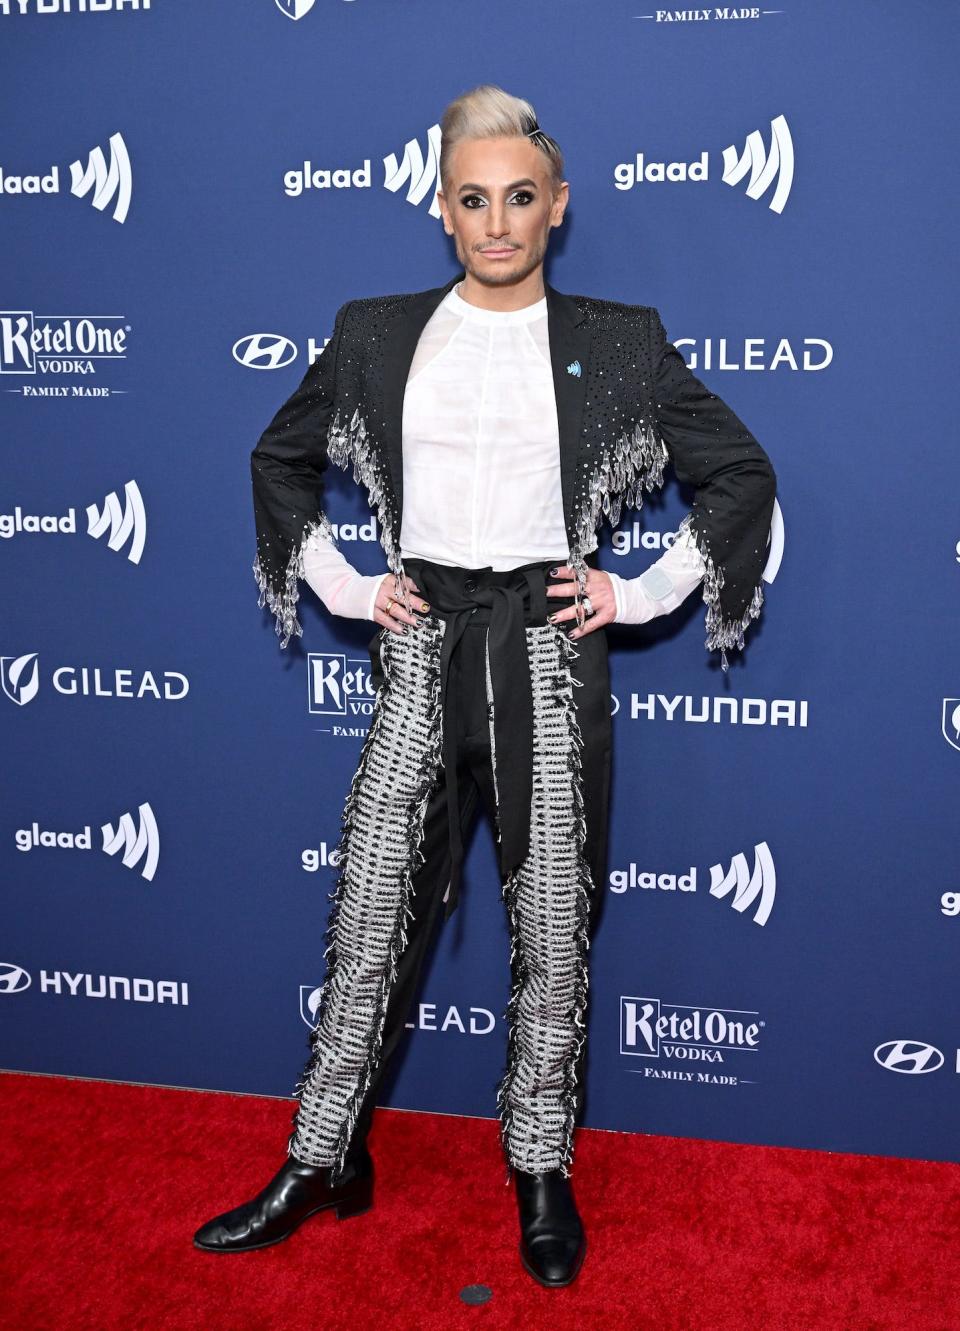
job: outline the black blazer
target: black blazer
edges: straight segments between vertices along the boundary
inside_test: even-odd
[[[557,406],[563,503],[572,565],[583,579],[604,516],[616,526],[623,503],[640,508],[643,492],[662,485],[665,466],[671,462],[678,479],[695,487],[692,509],[681,525],[692,530],[708,567],[703,582],[708,650],[718,649],[726,669],[726,650],[743,647],[743,632],[763,603],[762,581],[776,490],[776,475],[765,451],[735,413],[687,368],[654,307],[561,293],[545,282],[550,347]],[[378,517],[382,543],[390,569],[401,573],[400,535],[403,506],[402,415],[406,379],[421,332],[445,294],[465,276],[461,270],[444,285],[419,292],[349,300],[338,309],[329,343],[263,432],[251,455],[257,555],[253,568],[264,604],[273,611],[282,647],[303,631],[296,617],[304,540],[317,526],[330,530],[323,508],[323,472],[329,461],[353,470]]]

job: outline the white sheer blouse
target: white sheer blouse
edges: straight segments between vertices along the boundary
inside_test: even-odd
[[[503,570],[542,559],[565,564],[569,554],[562,504],[558,426],[548,338],[546,298],[515,311],[491,311],[464,301],[457,285],[447,294],[423,329],[407,378],[402,419],[403,491],[401,554],[459,567]],[[630,580],[609,572],[616,603],[616,623],[640,623],[675,609],[702,580],[705,564],[692,539],[680,537],[642,574]],[[377,592],[387,573],[361,575],[331,541],[317,532],[304,545],[304,578],[332,614],[372,620]]]

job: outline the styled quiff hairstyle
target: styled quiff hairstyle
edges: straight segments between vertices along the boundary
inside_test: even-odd
[[[449,166],[454,148],[463,140],[499,137],[527,137],[547,157],[552,186],[555,193],[563,180],[563,155],[556,141],[541,130],[530,134],[537,126],[536,111],[529,101],[511,95],[497,85],[483,84],[469,90],[448,104],[440,119],[441,141],[439,165],[441,187],[446,195],[448,186]]]

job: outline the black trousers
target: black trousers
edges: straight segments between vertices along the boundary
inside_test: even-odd
[[[398,961],[386,1008],[379,1060],[356,1117],[349,1150],[351,1156],[365,1142],[386,1069],[406,1031],[406,1023],[419,987],[421,971],[443,916],[451,863],[446,775],[442,766],[426,807],[421,846],[424,859],[414,877],[406,945]],[[580,748],[581,783],[585,821],[584,854],[592,879],[590,928],[605,883],[611,752],[611,698],[606,634],[602,628],[573,641],[577,654],[570,664],[577,723],[582,741]],[[456,693],[457,796],[460,833],[464,846],[481,811],[496,827],[497,801],[493,769],[487,669],[487,623],[481,614],[468,622],[450,660],[448,690]],[[482,591],[493,583],[516,586],[522,572],[497,573],[489,569],[457,569],[411,558],[404,565],[430,605],[432,615],[445,616],[444,606],[458,604],[464,588]],[[375,688],[384,683],[380,657],[383,640],[392,630],[380,629],[369,645]],[[545,586],[550,584],[549,564],[523,566]],[[576,1076],[577,1114],[583,1105],[582,1050]],[[545,600],[546,613],[571,605],[572,599],[550,597]],[[528,627],[543,626],[545,619],[527,612]],[[575,619],[566,622],[567,629],[576,625]],[[410,635],[424,631],[410,627]]]

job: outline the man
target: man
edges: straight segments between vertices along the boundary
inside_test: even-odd
[[[543,279],[549,229],[561,225],[569,196],[558,146],[539,129],[531,104],[485,84],[450,103],[442,120],[440,212],[464,270],[444,286],[413,294],[354,300],[339,308],[330,342],[261,437],[252,455],[258,550],[254,571],[284,647],[302,631],[295,614],[302,577],[334,613],[372,620],[380,627],[369,647],[377,690],[372,721],[343,812],[339,877],[328,926],[327,967],[284,1166],[255,1198],[200,1227],[196,1245],[222,1253],[278,1243],[318,1209],[356,1215],[372,1204],[373,1168],[365,1143],[381,1073],[399,1040],[435,921],[456,907],[464,835],[481,800],[495,830],[511,942],[506,1071],[497,1091],[501,1140],[518,1203],[522,1265],[544,1286],[569,1285],[583,1262],[586,1240],[570,1183],[574,1125],[581,1104],[591,906],[604,881],[610,758],[610,692],[605,625],[642,622],[673,609],[702,581],[709,649],[742,648],[744,629],[759,613],[776,478],[766,453],[734,413],[689,372],[653,308],[560,293]],[[596,568],[597,528],[662,481],[668,461],[696,493],[671,549],[640,577],[629,580]],[[353,468],[378,516],[388,573],[359,575],[338,551],[323,507],[322,471],[329,460]]]

